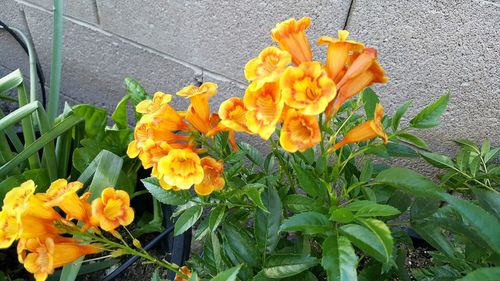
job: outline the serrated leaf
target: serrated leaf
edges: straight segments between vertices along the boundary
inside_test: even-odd
[[[399,143],[390,142],[386,145],[385,145],[387,153],[391,156],[396,157],[408,157],[413,158],[418,157],[418,153],[412,148],[406,145]]]
[[[374,118],[374,114],[377,102],[378,103],[379,103],[379,99],[375,92],[370,88],[366,88],[361,92],[364,107],[366,115],[367,120],[370,120]]]
[[[181,205],[186,203],[190,200],[191,196],[189,191],[181,190],[177,191],[171,190],[166,190],[162,188],[159,184],[158,179],[153,177],[149,177],[141,180],[145,187],[152,195],[154,197],[159,201],[165,204],[172,205]]]
[[[250,200],[260,209],[266,212],[268,212],[262,200],[261,195],[262,191],[267,187],[265,185],[258,183],[251,183],[253,184],[248,184],[244,186],[241,190],[245,195],[247,195]]]
[[[284,203],[285,207],[289,209],[294,213],[298,213],[315,210],[318,206],[317,207],[317,202],[313,199],[305,195],[297,194],[289,194],[291,195],[286,196],[283,203]]]
[[[265,207],[269,211],[265,212],[262,210],[257,210],[255,216],[255,222],[254,229],[256,242],[259,249],[262,252],[266,255],[273,252],[279,241],[279,231],[283,210],[281,201],[279,195],[274,187],[268,187],[262,195]]]
[[[193,226],[198,220],[201,216],[203,211],[203,207],[201,206],[193,206],[182,213],[176,221],[174,227],[174,237],[183,233]]]
[[[399,139],[406,141],[418,147],[423,148],[427,148],[428,146],[426,142],[422,139],[421,138],[411,134],[407,133],[399,133],[397,135]]]
[[[319,194],[319,190],[321,186],[311,171],[307,172],[299,165],[295,164],[293,167],[296,173],[297,178],[300,186],[306,193],[312,196],[316,196]]]
[[[261,152],[251,145],[247,143],[242,142],[238,142],[238,147],[244,152],[248,159],[252,162],[257,166],[262,167],[263,169],[265,160]]]
[[[353,214],[349,209],[343,208],[338,208],[333,210],[332,210],[330,214],[330,220],[341,223],[348,223],[352,222],[355,218]]]
[[[407,192],[410,194],[418,196],[439,198],[439,187],[430,180],[424,176],[416,172],[406,168],[400,168],[394,167],[380,172],[376,179],[377,182],[389,185]]]
[[[386,255],[390,258],[386,259],[388,264],[391,260],[392,252],[393,254],[394,243],[391,232],[388,226],[382,221],[374,219],[360,219],[361,222],[373,232],[382,243],[386,252]]]
[[[457,280],[459,281],[493,281],[497,280],[500,276],[500,267],[492,267],[486,268],[480,268],[473,271],[469,273],[464,277],[460,279]]]
[[[364,226],[355,224],[348,224],[340,227],[340,232],[343,236],[347,237],[350,241],[352,243],[366,254],[383,263],[387,264],[389,261],[391,253],[388,253],[386,248],[383,243],[381,239],[373,232],[368,228]]]
[[[398,108],[392,119],[392,121],[391,125],[394,132],[397,131],[398,128],[402,117],[407,111],[411,105],[411,101],[406,101],[403,105]]]
[[[271,278],[283,278],[296,275],[316,265],[319,261],[315,258],[310,256],[306,256],[290,254],[283,255],[274,255],[269,258],[266,264],[263,268],[263,272],[266,277]]]
[[[225,211],[225,206],[218,206],[214,208],[213,208],[209,216],[209,227],[212,232],[216,230],[219,225],[224,217]]]
[[[364,164],[362,170],[361,169],[359,180],[362,182],[367,182],[371,179],[373,172],[373,161],[371,160],[367,160]]]
[[[314,212],[306,212],[297,214],[285,220],[281,226],[280,231],[292,232],[297,231],[302,232],[305,234],[322,234],[332,229],[332,225],[326,216],[320,213]]]
[[[209,281],[233,281],[237,280],[237,276],[241,268],[241,265],[239,265],[229,269],[218,274]]]
[[[494,149],[493,149],[487,152],[484,157],[484,161],[487,163],[488,162],[494,158],[499,151],[500,153],[500,148],[496,148]]]
[[[419,154],[430,164],[436,167],[441,168],[454,168],[454,164],[452,160],[448,157],[447,156],[435,153],[421,151]]]
[[[228,244],[238,258],[238,260],[243,261],[251,267],[257,267],[260,262],[260,255],[255,245],[255,241],[252,241],[245,231],[231,224],[223,224],[223,234],[225,235]]]
[[[357,267],[358,259],[348,238],[341,236],[333,235],[326,238],[322,245],[323,253],[321,264],[327,273],[328,281],[357,281]]]
[[[399,210],[389,205],[385,205],[376,203],[372,201],[364,200],[358,200],[360,201],[355,201],[345,207],[355,213],[355,217],[368,217],[387,216],[391,216],[395,215],[400,214]]]
[[[490,151],[490,141],[487,139],[485,139],[482,144],[481,149],[481,155],[484,156]]]
[[[487,210],[498,218],[500,219],[500,194],[497,192],[488,191],[483,189],[473,189],[473,192],[479,201],[480,204]]]
[[[437,126],[439,124],[439,120],[442,115],[445,111],[448,104],[449,98],[449,94],[446,94],[438,99],[437,101],[429,105],[422,110],[416,116],[410,120],[410,125],[415,128],[429,128]]]

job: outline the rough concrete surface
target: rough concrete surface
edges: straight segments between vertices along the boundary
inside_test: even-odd
[[[388,112],[392,112],[407,99],[413,99],[413,106],[409,116],[447,91],[452,92],[448,109],[442,119],[442,124],[437,128],[420,133],[430,144],[432,149],[449,152],[453,147],[450,140],[461,138],[470,138],[477,141],[488,138],[496,145],[500,145],[500,63],[499,59],[500,47],[500,6],[494,3],[477,0],[441,0],[384,1],[354,0],[354,4],[348,24],[352,36],[379,50],[379,58],[391,80],[388,84],[376,87]]]
[[[91,103],[111,110],[121,98],[125,92],[123,82],[125,77],[134,77],[143,83],[148,91],[162,90],[168,92],[175,91],[179,88],[194,81],[195,71],[183,65],[171,61],[158,54],[139,48],[116,37],[85,26],[79,25],[67,19],[65,23],[62,84],[61,89],[63,93],[79,101]],[[51,24],[49,14],[45,11],[27,7],[25,11],[27,15],[29,25],[46,77],[50,75]]]
[[[97,7],[96,6],[95,0],[63,0],[63,7],[64,15],[66,15],[89,23],[96,24],[98,23]],[[53,0],[23,0],[25,1],[44,8],[48,10],[53,10]],[[1,0],[4,1],[10,1],[8,0]]]
[[[336,35],[338,29],[343,26],[349,5],[350,0],[273,1],[261,0],[257,1],[235,0],[212,1],[208,0],[194,1],[152,0],[137,1],[111,0],[98,0],[98,6],[103,29],[126,37],[180,59],[233,79],[244,81],[243,68],[248,60],[258,55],[259,51],[272,43],[270,32],[273,27],[279,22],[290,17],[310,16],[313,22],[308,33],[310,38],[314,41],[321,35]],[[315,46],[315,53],[319,55],[319,49]]]

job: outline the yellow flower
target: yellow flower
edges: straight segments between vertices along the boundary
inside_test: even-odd
[[[163,180],[168,185],[177,187],[180,189],[189,189],[194,184],[198,184],[202,182],[204,176],[200,158],[196,153],[188,149],[172,149],[167,156],[163,157],[158,164],[158,168],[159,178]]]
[[[188,267],[186,266],[182,266],[180,269],[181,272],[185,274],[188,278],[191,278],[192,274]],[[185,279],[180,276],[176,274],[174,281],[187,281],[187,279]]]
[[[198,87],[191,85],[184,88],[177,92],[177,96],[182,96],[190,99],[191,104],[189,105],[188,109],[185,114],[184,118],[198,131],[205,134],[212,129],[212,125],[210,112],[210,108],[208,100],[217,93],[217,86],[215,83],[207,82]]]
[[[139,122],[141,124],[147,124],[150,126],[155,126],[164,130],[173,131],[187,131],[190,129],[189,125],[184,122],[182,116],[172,107],[168,103],[163,103],[153,114],[144,114],[141,118]]]
[[[172,99],[172,95],[163,93],[164,92],[156,92],[154,95],[152,100],[144,100],[137,104],[136,108],[136,112],[144,114],[150,114],[155,112],[159,109],[160,109],[162,105],[169,103]]]
[[[269,82],[273,82],[279,80],[281,72],[289,65],[291,61],[291,57],[289,53],[278,48],[272,46],[266,48],[260,52],[259,56],[250,60],[246,65],[244,69],[245,77],[250,81],[255,81],[248,87],[255,88],[259,88],[265,83]]]
[[[340,148],[345,145],[370,140],[376,137],[381,137],[385,144],[388,142],[388,138],[386,133],[385,133],[383,125],[381,121],[383,116],[384,111],[383,107],[379,104],[377,104],[374,119],[365,122],[355,127],[347,133],[343,139],[339,142],[334,145],[334,147],[330,148],[328,152],[332,152]]]
[[[291,56],[294,64],[299,65],[302,63],[312,61],[312,51],[304,31],[306,30],[310,24],[310,18],[304,17],[298,21],[293,18],[289,19],[277,24],[275,28],[272,31],[272,37],[275,42],[277,42],[281,49],[286,50]]]
[[[53,236],[57,235],[60,231],[56,227],[54,224],[55,220],[48,220],[29,215],[23,215],[21,218],[19,237],[24,238],[32,238],[48,236]]]
[[[77,181],[68,183],[66,179],[59,179],[51,183],[45,194],[41,194],[40,197],[45,203],[44,205],[50,207],[58,207],[66,213],[68,219],[76,219],[84,222],[87,226],[91,225],[90,217],[91,219],[90,206],[86,200],[83,200],[78,196],[77,191],[83,188],[83,183]]]
[[[54,220],[60,218],[60,215],[56,211],[49,207],[44,206],[43,202],[38,198],[40,197],[34,195],[35,188],[35,184],[32,180],[28,180],[19,186],[12,189],[5,195],[3,209],[15,216],[18,221],[20,221],[22,215],[29,215],[45,219],[50,219]]]
[[[356,58],[340,80],[337,85],[338,90],[338,94],[335,100],[328,106],[327,115],[329,116],[336,113],[342,104],[348,99],[354,96],[367,87],[375,83],[386,83],[388,80],[383,69],[376,60],[377,56],[377,51],[372,48],[366,48],[363,53]]]
[[[45,237],[43,238],[36,238],[28,239],[22,243],[23,247],[19,256],[23,256],[22,261],[27,271],[34,274],[36,281],[43,281],[47,279],[48,275],[53,273],[55,268],[58,268],[70,263],[82,256],[99,252],[97,248],[91,245],[81,245],[74,242],[68,242],[56,243],[52,237]],[[28,254],[22,253],[28,249]]]
[[[116,190],[110,186],[102,190],[101,197],[92,201],[92,215],[98,223],[101,228],[106,231],[111,232],[120,225],[125,226],[129,225],[134,220],[134,212],[130,206],[130,199],[127,192],[120,190]]]
[[[349,32],[345,30],[338,30],[338,38],[334,38],[326,36],[321,36],[318,41],[318,44],[328,44],[326,63],[327,71],[330,78],[337,82],[340,80],[339,75],[344,68],[347,62],[349,57],[354,53],[359,53],[364,49],[364,45],[361,43],[347,39]]]
[[[218,161],[208,156],[201,159],[201,166],[203,167],[204,177],[202,182],[198,184],[195,184],[194,188],[195,192],[199,195],[204,196],[210,195],[214,191],[219,191],[224,187],[225,183],[224,179],[222,175],[224,168],[222,161]]]
[[[219,127],[230,129],[237,131],[246,132],[250,133],[247,124],[246,116],[247,110],[242,99],[237,97],[233,97],[221,103],[218,113],[221,120],[219,124]]]
[[[326,108],[329,102],[335,98],[336,92],[336,88],[334,83],[329,77],[319,62],[307,62],[295,67],[290,67],[286,69],[281,78],[280,83],[284,100],[287,105],[300,111],[305,115],[314,115],[322,113]]]
[[[258,133],[263,139],[267,140],[273,133],[280,118],[284,105],[284,101],[281,95],[278,83],[265,83],[261,88],[255,88],[247,87],[244,98],[244,105],[247,110],[246,117],[247,126],[250,131],[254,133]]]
[[[12,244],[17,238],[20,230],[19,228],[20,226],[15,216],[10,215],[5,209],[0,212],[0,249],[4,249],[9,248]]]
[[[289,109],[281,130],[280,143],[284,150],[291,152],[301,151],[302,152],[318,144],[321,140],[321,134],[318,122],[315,116],[310,116],[304,115],[293,109]]]

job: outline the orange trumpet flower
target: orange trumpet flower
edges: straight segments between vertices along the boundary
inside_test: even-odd
[[[217,87],[218,87],[215,83],[207,82],[198,87],[191,85],[184,88],[177,92],[177,96],[182,96],[190,99],[191,104],[189,106],[184,116],[185,119],[197,130],[203,134],[207,133],[212,129],[212,125],[210,112],[210,108],[208,100],[217,93]]]
[[[130,205],[130,199],[128,193],[122,190],[116,190],[111,187],[107,187],[102,192],[100,198],[97,198],[92,201],[92,214],[93,218],[102,229],[106,231],[111,232],[120,225],[125,226],[129,225],[134,220],[134,212]]]
[[[291,62],[291,57],[289,53],[272,46],[266,48],[260,52],[259,56],[249,61],[244,67],[245,77],[250,81],[254,81],[248,86],[254,90],[254,91],[264,85],[265,83],[272,82],[279,80],[281,74],[284,70]]]
[[[281,130],[280,143],[284,150],[292,153],[298,151],[302,152],[318,144],[321,140],[321,134],[317,117],[304,115],[293,109],[289,109]]]
[[[198,184],[202,182],[204,177],[203,169],[201,165],[201,161],[198,154],[189,149],[172,149],[169,154],[161,159],[158,164],[158,168],[159,178],[164,181],[167,185],[181,189],[189,189],[194,184]]]
[[[224,168],[222,161],[218,161],[208,156],[201,159],[201,165],[203,168],[204,173],[204,177],[202,182],[194,185],[194,190],[198,195],[205,196],[210,195],[214,191],[222,190],[225,184],[225,181],[222,175]]]
[[[312,50],[305,34],[305,31],[310,24],[310,18],[305,17],[297,21],[294,17],[277,24],[275,28],[272,31],[272,37],[275,42],[277,42],[281,49],[285,50],[291,55],[293,63],[296,65],[306,62],[312,62]]]

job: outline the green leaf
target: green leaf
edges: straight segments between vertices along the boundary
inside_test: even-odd
[[[264,168],[264,164],[265,160],[263,156],[256,148],[251,145],[247,143],[242,142],[238,142],[238,147],[244,152],[248,159],[256,165],[262,168]]]
[[[270,256],[266,264],[263,268],[263,272],[266,277],[271,278],[283,278],[296,275],[318,264],[318,260],[315,257],[292,254],[285,254],[281,255],[276,255]]]
[[[353,214],[349,209],[343,208],[335,208],[337,209],[333,209],[330,214],[330,220],[341,223],[348,223],[352,222],[355,218]]]
[[[368,217],[387,216],[391,216],[395,215],[400,214],[399,210],[389,205],[385,205],[376,203],[372,201],[366,200],[360,200],[358,201],[354,201],[345,207],[355,213],[355,217]]]
[[[499,279],[500,275],[500,267],[492,267],[486,268],[480,268],[473,271],[469,273],[464,277],[458,280],[461,281],[495,281]]]
[[[486,242],[497,254],[500,253],[500,221],[495,217],[470,201],[459,199],[444,192],[441,196],[445,200],[459,213],[460,213],[465,222],[472,227],[477,234],[486,241]]]
[[[224,217],[225,211],[225,206],[218,206],[214,208],[213,208],[209,216],[209,227],[212,232],[216,230],[219,225]]]
[[[387,153],[391,156],[396,157],[406,157],[413,158],[418,157],[418,153],[412,148],[407,145],[399,143],[389,142],[386,146]]]
[[[324,240],[322,247],[323,251],[323,256],[321,262],[321,264],[327,273],[328,281],[357,281],[357,267],[358,259],[348,238],[341,236],[333,235]]]
[[[91,105],[85,104],[81,104],[72,108],[72,110],[76,115],[81,117],[85,122],[85,131],[86,137],[93,137],[104,131],[106,124],[107,119],[107,115],[105,110]]]
[[[449,157],[435,153],[421,151],[421,152],[418,153],[430,164],[436,167],[441,168],[454,168],[454,164],[452,160]]]
[[[397,135],[399,139],[403,140],[415,145],[416,146],[422,148],[427,148],[428,146],[424,140],[412,134],[406,133],[399,133]]]
[[[286,196],[283,203],[284,203],[285,207],[289,209],[293,212],[295,213],[299,213],[308,211],[312,211],[318,208],[317,204],[318,204],[315,200],[305,195],[299,194],[291,194],[287,196]]]
[[[500,148],[495,148],[491,150],[486,153],[484,157],[484,161],[487,162],[488,162],[494,158],[499,151],[500,153]]]
[[[260,255],[255,245],[255,241],[252,241],[250,237],[248,236],[246,231],[242,231],[241,227],[237,227],[228,223],[223,225],[223,234],[225,235],[228,244],[238,258],[240,260],[246,263],[251,267],[257,267],[260,262]]]
[[[490,146],[491,148],[490,141],[487,139],[485,139],[482,144],[481,149],[481,155],[484,156],[490,151]]]
[[[296,173],[297,178],[300,186],[306,193],[312,196],[316,196],[320,194],[319,192],[320,188],[322,188],[317,179],[314,175],[312,171],[307,171],[303,169],[300,165],[295,164],[293,167]]]
[[[262,191],[267,187],[265,185],[258,183],[252,183],[244,186],[241,190],[245,195],[247,195],[250,200],[260,209],[266,212],[268,212],[262,200],[261,195]]]
[[[218,274],[209,281],[233,281],[237,280],[237,276],[241,268],[241,265],[239,265],[229,269]]]
[[[372,160],[368,160],[364,162],[364,164],[362,170],[361,169],[359,180],[362,182],[368,182],[371,178],[373,174],[373,162]]]
[[[395,167],[383,171],[376,177],[376,181],[380,183],[389,185],[402,190],[416,196],[429,197],[439,198],[439,187],[430,180],[424,176],[418,173],[406,168],[401,168]]]
[[[140,102],[149,98],[148,95],[145,90],[142,86],[137,80],[130,78],[125,78],[124,82],[128,93],[133,101],[134,107]]]
[[[203,207],[201,206],[194,206],[184,211],[175,222],[174,231],[174,237],[183,233],[193,226],[198,220],[201,216],[203,211]]]
[[[449,94],[446,94],[438,99],[437,101],[429,105],[417,114],[414,118],[410,120],[410,125],[415,128],[431,128],[436,126],[439,124],[439,120],[442,115],[445,111],[448,104],[449,98]]]
[[[165,279],[161,278],[159,273],[159,269],[157,268],[154,272],[151,278],[151,281],[168,281]]]
[[[411,207],[410,212],[410,216],[412,220],[421,219],[425,218],[430,216],[439,209],[441,202],[440,200],[435,200],[427,198],[416,198]]]
[[[381,262],[386,264],[389,262],[391,253],[386,252],[388,251],[379,237],[367,227],[355,224],[348,224],[340,227],[341,234],[348,238],[354,245],[360,249],[367,255],[372,257]]]
[[[398,128],[402,117],[407,111],[411,105],[411,101],[406,101],[403,105],[398,108],[392,119],[392,121],[391,125],[393,129],[394,133]]]
[[[159,201],[165,204],[172,205],[181,205],[186,203],[190,200],[191,196],[189,191],[181,190],[180,191],[168,190],[163,189],[159,184],[159,180],[153,177],[149,177],[141,180],[141,181],[149,192]]]
[[[306,212],[297,214],[285,220],[281,226],[280,230],[283,231],[290,232],[299,231],[305,234],[323,234],[331,230],[332,230],[332,225],[326,216],[320,213],[314,212]]]
[[[128,129],[127,107],[130,99],[130,95],[126,95],[121,99],[117,105],[115,110],[112,114],[112,119],[116,124],[119,129]]]
[[[476,197],[479,201],[480,205],[498,218],[500,218],[500,194],[497,192],[488,191],[483,189],[473,189],[473,192]]]
[[[372,231],[383,245],[385,250],[385,254],[389,257],[390,260],[393,251],[394,245],[394,243],[391,232],[388,226],[382,221],[374,219],[360,219],[361,222]]]
[[[274,187],[271,186],[266,189],[262,195],[262,197],[265,206],[268,211],[267,213],[262,210],[257,210],[255,216],[255,224],[254,228],[256,242],[260,251],[267,255],[272,253],[279,241],[279,231],[283,210],[280,198]]]
[[[378,103],[379,103],[379,99],[375,92],[370,88],[366,88],[361,92],[364,107],[366,115],[367,120],[370,120],[374,118],[374,114],[377,102]]]

